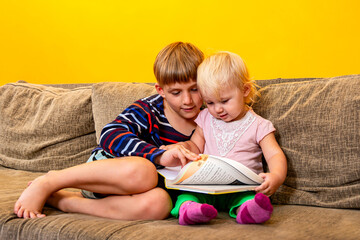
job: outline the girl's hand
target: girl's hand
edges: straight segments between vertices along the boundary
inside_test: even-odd
[[[158,148],[160,149],[165,150],[170,150],[170,149],[178,147],[180,145],[186,148],[186,144],[183,142],[179,142],[175,144],[166,145],[162,145]]]
[[[283,182],[281,178],[275,174],[271,173],[261,173],[258,175],[264,179],[264,182],[254,190],[258,193],[260,192],[268,196],[270,196],[275,193],[277,189],[278,189]]]
[[[159,164],[159,165],[171,167],[176,166],[185,166],[188,162],[200,160],[201,158],[199,155],[192,152],[187,149],[181,145],[179,144],[172,144],[174,145],[161,146],[160,149],[162,149],[166,150],[165,152],[156,158],[155,163]]]
[[[256,192],[260,192],[266,195],[271,196],[280,186],[285,180],[287,172],[287,165],[286,158],[284,154],[276,140],[274,133],[271,133],[266,136],[260,141],[260,145],[269,168],[270,173],[262,173],[258,175],[263,178],[264,182],[260,186],[255,189]]]
[[[168,147],[172,145],[162,145],[158,148],[163,150],[167,150],[170,148]]]

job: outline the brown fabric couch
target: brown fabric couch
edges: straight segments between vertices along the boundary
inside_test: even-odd
[[[103,126],[115,118],[122,109],[137,99],[155,93],[152,84],[109,83],[45,86],[26,83],[11,83],[0,87],[0,239],[198,239],[360,239],[360,133],[359,129],[360,105],[360,74],[326,79],[278,79],[257,81],[261,89],[262,98],[254,105],[254,111],[272,121],[277,129],[276,136],[288,159],[288,175],[284,184],[272,198],[274,209],[272,217],[267,223],[256,225],[239,225],[225,213],[220,213],[218,217],[209,224],[194,226],[180,226],[174,218],[158,221],[119,221],[79,214],[65,213],[52,208],[45,206],[44,211],[48,216],[40,219],[19,219],[13,213],[13,205],[29,181],[49,170],[60,169],[85,162],[96,145],[99,134]]]

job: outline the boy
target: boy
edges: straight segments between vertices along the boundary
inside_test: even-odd
[[[45,203],[66,212],[75,212],[116,219],[130,220],[141,219],[163,219],[167,217],[172,207],[170,196],[164,189],[157,187],[158,177],[155,165],[170,166],[185,165],[187,161],[198,160],[199,157],[181,146],[166,151],[158,148],[163,145],[189,140],[196,125],[194,121],[200,110],[202,100],[198,91],[196,81],[197,68],[204,58],[203,53],[193,45],[189,43],[176,42],[167,46],[157,55],[154,65],[154,72],[157,79],[155,87],[159,94],[139,100],[129,107],[111,123],[104,127],[100,140],[100,146],[96,148],[87,163],[58,171],[51,171],[33,181],[23,192],[14,206],[14,212],[18,217],[29,218],[45,217],[41,210]],[[82,193],[65,191],[64,188],[74,188],[83,189]]]

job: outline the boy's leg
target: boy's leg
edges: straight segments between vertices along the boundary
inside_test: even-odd
[[[76,188],[83,189],[104,194],[119,195],[127,195],[145,192],[154,188],[157,184],[157,172],[155,167],[151,162],[146,159],[138,157],[122,157],[124,158],[106,159],[83,164],[57,171],[52,171],[36,179],[24,190],[14,207],[14,212],[20,217],[26,218],[43,216],[41,212],[47,198],[53,193],[64,188]]]
[[[122,196],[116,195],[112,195],[99,199],[91,199],[85,198],[78,192],[70,192],[65,190],[61,190],[51,195],[46,203],[65,212],[89,214],[90,215],[115,219],[124,220],[136,220],[140,219],[145,220],[160,220],[166,218],[171,210],[172,204],[170,197],[164,189],[159,188],[155,188],[146,192],[132,195],[126,195]]]

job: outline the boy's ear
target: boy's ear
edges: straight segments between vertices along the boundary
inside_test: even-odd
[[[245,96],[246,98],[249,94],[251,90],[251,88],[250,84],[244,84],[243,89],[244,98]]]
[[[165,96],[163,88],[157,83],[155,85],[156,90],[160,96],[161,95],[164,99]]]

